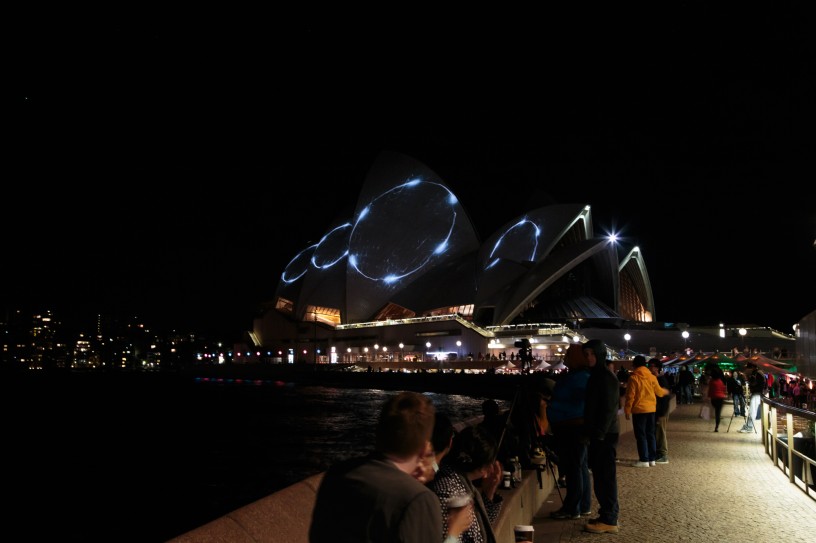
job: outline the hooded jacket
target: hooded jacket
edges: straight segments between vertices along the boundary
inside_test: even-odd
[[[587,382],[587,391],[584,415],[584,429],[589,439],[602,440],[609,434],[619,434],[618,412],[619,406],[619,383],[617,377],[608,369],[606,361],[606,346],[599,340],[591,340],[584,344],[584,349],[591,349],[596,355],[596,365],[591,368],[589,378]]]
[[[631,375],[627,383],[624,411],[627,415],[649,413],[656,412],[657,398],[668,394],[660,385],[657,379],[649,370],[646,366],[638,366]]]

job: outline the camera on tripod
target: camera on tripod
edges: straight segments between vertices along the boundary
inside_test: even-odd
[[[531,365],[532,359],[533,361],[532,348],[529,339],[524,338],[514,342],[514,346],[518,348],[518,358],[522,363],[522,369]]]

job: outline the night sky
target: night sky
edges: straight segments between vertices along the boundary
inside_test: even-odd
[[[657,320],[697,325],[757,323],[791,333],[791,325],[816,308],[816,205],[813,198],[816,89],[814,45],[808,13],[743,9],[737,14],[685,6],[633,20],[623,13],[601,14],[590,22],[563,12],[533,20],[520,15],[488,22],[338,22],[291,17],[161,22],[119,18],[106,24],[21,21],[14,35],[11,72],[2,212],[3,270],[0,305],[53,308],[59,316],[88,318],[99,311],[138,315],[155,327],[236,337],[250,327],[259,303],[272,299],[283,267],[298,251],[319,239],[333,221],[353,208],[367,171],[382,150],[399,151],[432,168],[461,200],[482,239],[527,210],[550,203],[578,202],[592,204],[595,232],[620,231],[623,254],[635,243],[643,252],[654,292]]]

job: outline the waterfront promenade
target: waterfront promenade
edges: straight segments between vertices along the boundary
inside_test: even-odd
[[[699,418],[700,400],[693,405],[678,405],[669,417],[669,463],[647,468],[630,467],[638,457],[631,426],[622,434],[619,448],[618,477],[620,505],[619,534],[593,534],[582,531],[586,520],[552,520],[548,513],[560,507],[560,496],[548,476],[543,487],[546,493],[540,500],[528,491],[537,485],[535,471],[525,471],[524,492],[510,491],[503,511],[497,533],[500,543],[512,543],[512,524],[532,519],[536,543],[565,542],[583,543],[608,538],[623,542],[715,541],[725,543],[810,540],[816,531],[816,500],[788,480],[788,476],[773,464],[762,443],[762,433],[738,433],[742,419],[735,418],[728,433],[729,417],[724,418],[717,433],[713,432],[714,423]],[[303,484],[295,485],[278,496],[253,504],[226,517],[171,540],[175,543],[210,541],[280,542],[283,533],[287,542],[306,542],[311,505],[319,478],[311,478]],[[727,403],[722,412],[731,415],[731,405]],[[593,511],[597,513],[597,502],[593,499]]]
[[[623,434],[618,453],[618,473],[620,513],[618,534],[593,534],[582,531],[586,520],[553,520],[548,518],[549,512],[561,506],[558,494],[554,489],[533,520],[536,542],[560,542],[583,543],[609,538],[623,542],[674,543],[678,541],[714,541],[722,543],[809,541],[816,535],[816,501],[789,480],[764,451],[761,433],[738,433],[742,419],[735,418],[730,430],[726,432],[730,417],[722,419],[719,433],[714,433],[714,422],[698,418],[700,400],[691,405],[678,405],[670,417],[668,431],[669,463],[647,468],[634,468],[629,465],[638,458],[633,432]],[[732,406],[726,403],[722,413],[730,415]],[[597,502],[593,499],[593,512],[597,513]]]

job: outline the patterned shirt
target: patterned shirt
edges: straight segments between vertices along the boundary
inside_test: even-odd
[[[473,498],[473,506],[471,523],[468,529],[462,533],[459,539],[462,543],[491,543],[496,541],[492,527],[499,515],[502,505],[502,497],[497,493],[492,501],[488,500],[482,493],[475,488],[472,482],[449,465],[444,463],[433,480],[429,483],[429,487],[436,493],[439,498],[442,510],[443,522],[443,535],[448,532],[448,516],[447,499],[453,496],[468,494]]]

